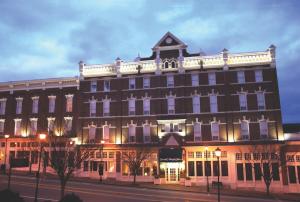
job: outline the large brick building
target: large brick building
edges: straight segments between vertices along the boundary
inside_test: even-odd
[[[217,147],[221,149],[222,154],[219,166],[222,183],[233,188],[250,187],[256,189],[264,189],[264,183],[259,172],[270,172],[276,176],[271,186],[272,191],[292,192],[300,191],[300,156],[299,141],[285,141],[283,132],[275,58],[275,46],[271,46],[265,51],[234,54],[225,49],[221,53],[214,55],[206,55],[202,53],[189,53],[185,44],[168,31],[153,48],[153,54],[149,57],[138,57],[132,62],[124,62],[118,57],[113,64],[97,65],[88,65],[83,62],[79,63],[80,76],[76,78],[67,78],[5,83],[0,84],[0,134],[10,134],[8,151],[13,155],[18,156],[18,150],[33,159],[31,151],[12,145],[16,142],[32,142],[37,133],[46,132],[50,135],[62,136],[72,138],[82,147],[88,146],[95,149],[90,154],[90,159],[84,162],[78,176],[98,177],[99,162],[104,161],[104,177],[120,180],[131,180],[127,163],[122,158],[122,153],[141,148],[148,148],[149,157],[143,164],[138,177],[140,181],[154,181],[154,175],[159,175],[161,183],[182,183],[187,175],[195,185],[205,185],[207,179],[211,182],[216,180],[218,172],[218,163],[214,152]],[[290,162],[284,166],[274,161],[269,167],[260,161],[262,157],[276,160],[279,154],[285,156]],[[272,150],[263,150],[267,144]]]

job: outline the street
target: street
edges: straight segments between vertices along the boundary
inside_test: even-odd
[[[105,185],[90,183],[70,181],[67,185],[66,192],[70,193],[72,192],[80,196],[84,202],[115,202],[119,201],[126,202],[165,202],[191,202],[195,201],[210,202],[218,201],[216,195],[212,194],[195,193],[180,191],[175,191],[152,189],[144,188],[109,185]],[[12,176],[11,186],[12,190],[19,192],[26,202],[30,202],[34,200],[35,178],[19,176]],[[39,201],[42,202],[58,201],[60,192],[59,182],[57,180],[49,179],[42,179],[40,183],[39,196]],[[231,196],[225,196],[221,195],[221,201],[233,202],[236,201],[250,202],[254,201],[261,202],[268,202],[274,200],[266,199],[261,199]],[[7,187],[7,176],[0,176],[1,181],[0,186],[1,190]]]

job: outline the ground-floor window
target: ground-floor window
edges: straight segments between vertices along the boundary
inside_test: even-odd
[[[205,176],[211,176],[211,162],[209,161],[205,161]]]
[[[300,166],[297,166],[298,178],[298,182],[300,185]]]
[[[222,176],[228,176],[228,161],[221,161],[221,168]]]
[[[247,163],[245,164],[246,174],[246,180],[248,181],[252,181],[253,180],[252,171],[252,164],[251,163]]]
[[[288,166],[288,169],[289,183],[293,184],[291,183],[296,183],[296,173],[295,166]]]
[[[219,164],[218,166],[219,162],[217,161],[213,161],[213,174],[214,176],[218,176],[219,174]]]
[[[279,163],[272,163],[272,168],[273,180],[275,181],[279,181],[280,180],[279,169]]]
[[[88,164],[89,162],[88,161],[84,161],[83,164],[83,171],[88,171]]]
[[[257,181],[261,180],[262,176],[261,168],[260,163],[254,163],[255,178],[256,182]]]
[[[194,161],[189,161],[188,164],[188,176],[195,176],[194,163]]]
[[[197,176],[203,176],[203,165],[202,161],[196,161],[196,172]]]
[[[237,166],[237,176],[238,180],[242,180],[240,181],[244,180],[243,165],[242,163],[238,163]]]

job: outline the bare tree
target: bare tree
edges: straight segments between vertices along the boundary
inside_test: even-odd
[[[143,162],[148,158],[149,154],[149,153],[147,150],[138,148],[138,149],[131,150],[123,153],[122,158],[123,162],[124,162],[128,163],[130,174],[133,175],[133,184],[136,184],[136,176],[137,176]]]
[[[50,165],[53,168],[57,175],[59,179],[61,188],[61,198],[64,196],[66,185],[68,181],[71,177],[75,170],[79,169],[83,161],[84,161],[89,158],[89,153],[87,149],[81,149],[72,142],[58,141],[56,140],[59,138],[50,138],[53,140],[49,141],[50,145],[50,153],[49,157]]]
[[[280,170],[282,170],[282,167],[285,166],[286,162],[284,153],[281,152],[281,145],[275,144],[270,144],[272,143],[268,144],[258,145],[253,145],[250,149],[250,155],[253,154],[253,158],[250,157],[252,156],[246,157],[245,155],[245,160],[251,162],[251,165],[260,177],[262,177],[266,187],[266,194],[269,195],[270,193],[270,186],[273,180],[279,180],[280,176]]]

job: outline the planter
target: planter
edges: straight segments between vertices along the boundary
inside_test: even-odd
[[[192,185],[192,184],[191,180],[185,180],[184,186],[185,185],[187,187],[191,187]]]

